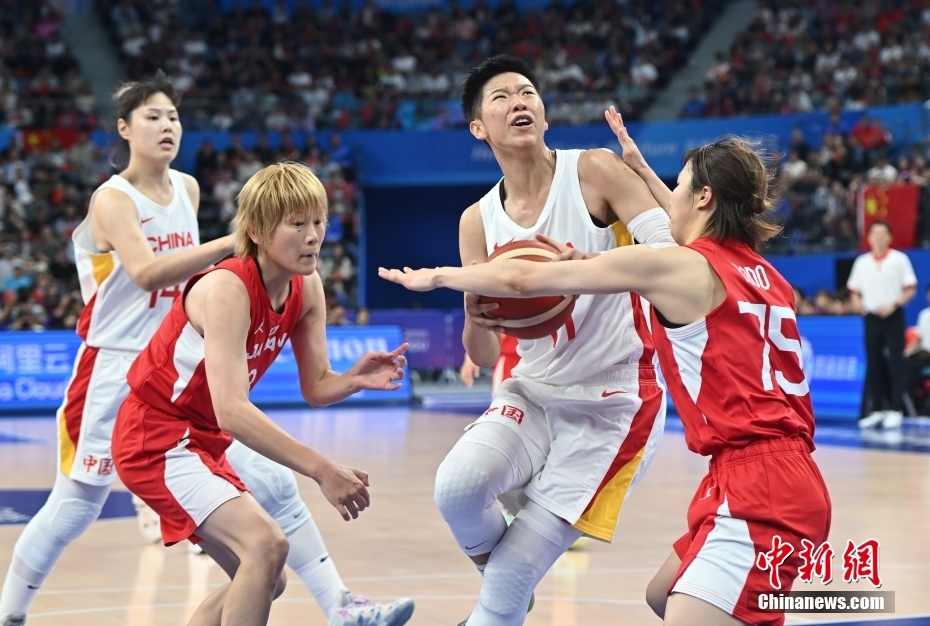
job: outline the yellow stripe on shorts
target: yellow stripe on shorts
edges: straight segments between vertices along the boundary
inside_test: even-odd
[[[71,439],[68,430],[68,425],[66,419],[67,396],[63,405],[58,411],[57,416],[59,431],[59,471],[66,476],[69,476],[72,468],[76,451],[76,445]]]
[[[632,481],[645,453],[645,448],[641,448],[637,453],[594,497],[593,503],[573,526],[587,535],[608,542],[612,541],[622,506]]]

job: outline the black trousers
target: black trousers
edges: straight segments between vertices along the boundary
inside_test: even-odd
[[[903,309],[899,308],[885,319],[871,313],[865,316],[865,346],[867,362],[866,377],[866,396],[871,398],[871,411],[889,410],[903,411],[903,401],[905,370],[905,363],[903,354],[904,344],[905,318]]]

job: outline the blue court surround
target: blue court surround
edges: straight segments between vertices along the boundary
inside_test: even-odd
[[[0,525],[24,524],[32,518],[47,501],[51,490],[0,490]],[[112,491],[104,505],[99,519],[134,517],[135,513],[130,492],[125,491]]]

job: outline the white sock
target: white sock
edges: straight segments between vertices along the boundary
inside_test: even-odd
[[[17,563],[18,558],[14,556],[14,560],[5,580],[0,596],[0,619],[9,615],[25,615],[38,593],[45,576],[37,575],[41,580],[27,580],[12,570],[21,568],[22,562]]]
[[[290,547],[287,562],[318,602],[330,621],[342,606],[344,584],[334,564],[327,551],[315,522],[312,518],[288,536]]]

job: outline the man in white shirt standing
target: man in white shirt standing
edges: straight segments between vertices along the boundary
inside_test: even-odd
[[[868,240],[871,251],[858,257],[854,263],[847,285],[852,295],[854,309],[865,316],[865,342],[867,365],[865,391],[872,397],[872,410],[867,417],[860,419],[859,425],[862,429],[881,425],[885,428],[899,428],[902,421],[904,382],[904,361],[903,352],[905,321],[903,306],[915,296],[917,282],[911,262],[903,252],[891,249],[892,233],[888,223],[877,221],[870,226]]]

